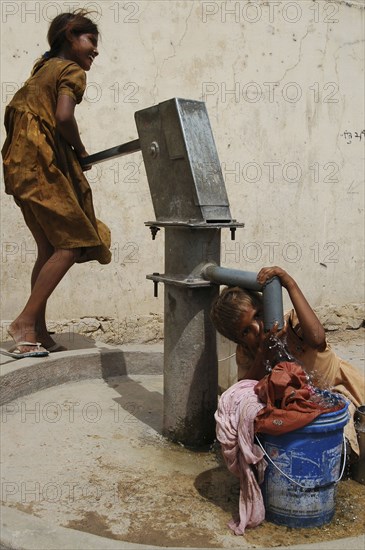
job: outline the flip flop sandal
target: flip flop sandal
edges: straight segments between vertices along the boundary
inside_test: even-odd
[[[35,343],[24,341],[17,343],[8,350],[0,348],[0,353],[4,355],[9,356],[16,359],[20,359],[28,357],[45,357],[49,355],[49,351],[40,349],[43,345],[39,342]],[[38,348],[34,351],[24,352],[23,354],[18,348],[21,346],[27,346],[34,347]]]

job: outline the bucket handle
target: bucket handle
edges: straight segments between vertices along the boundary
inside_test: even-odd
[[[265,456],[274,467],[285,477],[290,481],[296,485],[304,489],[308,489],[308,487],[299,483],[293,479],[280,469],[275,462],[271,459],[262,445],[257,435],[254,436],[259,446],[263,452]],[[345,469],[346,461],[346,439],[344,434],[343,436],[343,462],[341,472],[339,478],[335,481],[320,487],[324,487],[328,485],[337,484],[341,479],[343,475]]]

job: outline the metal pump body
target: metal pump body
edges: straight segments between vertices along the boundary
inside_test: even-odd
[[[165,228],[165,272],[147,275],[154,283],[155,297],[159,283],[164,283],[164,398],[163,433],[170,439],[192,447],[210,445],[215,439],[214,413],[217,407],[218,371],[216,332],[210,318],[210,311],[213,300],[218,296],[220,284],[236,285],[263,291],[265,328],[269,329],[277,321],[283,327],[283,309],[280,281],[276,278],[263,288],[256,281],[256,273],[219,268],[220,258],[221,228],[229,228],[233,240],[236,228],[245,225],[232,220],[222,172],[205,104],[199,101],[174,98],[134,113],[139,139],[86,158],[83,162],[89,164],[141,150],[144,162],[156,219],[145,223],[151,230],[153,240],[160,228]]]
[[[228,223],[232,221],[223,177],[205,104],[201,102],[176,98],[134,113],[157,223],[208,223],[213,222]]]

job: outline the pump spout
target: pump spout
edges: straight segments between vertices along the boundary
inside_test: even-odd
[[[206,264],[202,269],[202,277],[212,282],[219,284],[224,284],[230,286],[238,286],[245,289],[262,292],[263,298],[264,326],[265,331],[269,331],[273,327],[275,323],[278,323],[278,328],[282,329],[284,325],[283,303],[282,294],[282,287],[279,277],[274,277],[263,286],[257,282],[257,273],[220,267],[214,264]]]

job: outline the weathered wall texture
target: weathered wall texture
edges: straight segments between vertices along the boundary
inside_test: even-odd
[[[76,113],[84,142],[91,153],[137,138],[133,112],[176,96],[206,101],[234,218],[247,224],[237,232],[235,243],[224,231],[222,237],[222,265],[256,272],[264,265],[280,264],[297,279],[311,303],[326,316],[329,311],[348,312],[348,305],[363,302],[364,218],[363,156],[365,139],[363,124],[364,104],[364,1],[185,1],[145,0],[80,2],[46,1],[2,1],[2,111],[14,92],[27,77],[34,60],[47,49],[46,34],[49,22],[59,12],[79,7],[95,9],[102,35],[100,54],[89,74],[86,95]],[[67,331],[70,325],[113,342],[152,341],[162,337],[163,291],[157,299],[153,298],[153,284],[145,279],[146,274],[163,270],[163,230],[153,242],[143,222],[155,219],[141,155],[137,153],[96,166],[87,174],[93,189],[97,215],[111,227],[113,239],[113,261],[108,267],[93,263],[75,266],[49,301],[48,318]],[[3,326],[18,313],[27,298],[31,270],[35,257],[34,244],[13,201],[1,191],[2,239],[1,261]],[[356,305],[356,319],[360,324],[363,314]]]

